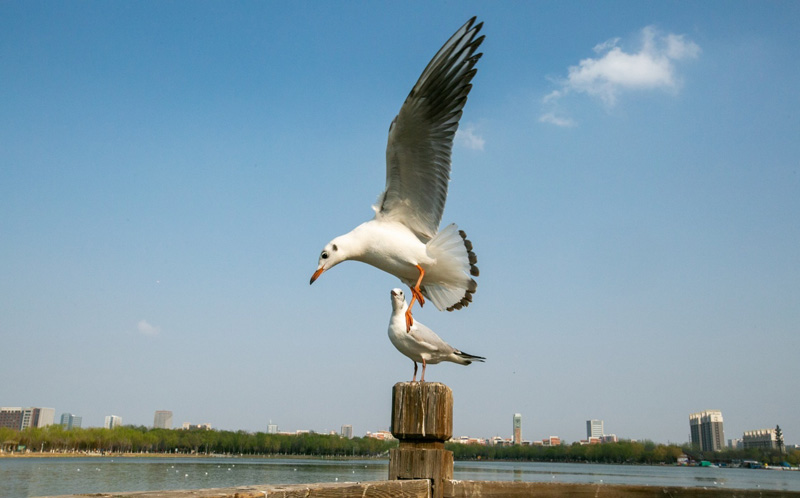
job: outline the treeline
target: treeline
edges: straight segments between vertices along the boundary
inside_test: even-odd
[[[455,460],[470,460],[470,459],[543,461],[566,462],[621,463],[654,464],[661,463],[676,463],[683,452],[682,448],[674,445],[665,445],[648,442],[621,441],[616,443],[610,443],[587,445],[575,444],[554,446],[526,445],[494,446],[454,444],[447,444],[446,449],[453,451]]]
[[[58,424],[41,428],[28,428],[22,431],[0,428],[0,443],[12,441],[33,451],[124,453],[238,454],[261,455],[352,456],[376,456],[386,454],[390,448],[396,446],[396,442],[387,442],[371,438],[345,438],[335,435],[326,435],[313,433],[293,435],[207,430],[180,430],[152,429],[144,427],[125,426],[112,429],[96,428],[75,428],[68,430]]]
[[[446,449],[453,451],[455,460],[507,460],[602,463],[615,464],[675,464],[679,457],[684,454],[696,461],[706,460],[717,463],[750,460],[777,466],[785,461],[796,466],[800,461],[800,451],[796,450],[782,453],[776,450],[751,449],[743,450],[729,449],[717,452],[700,452],[687,445],[682,446],[658,444],[651,441],[619,441],[621,442],[589,445],[574,444],[555,446],[525,446],[521,445],[501,446],[468,445],[453,443],[446,444]]]
[[[24,446],[32,451],[58,452],[129,453],[155,453],[306,456],[343,457],[362,457],[385,456],[389,449],[397,446],[397,441],[386,442],[372,438],[344,438],[339,436],[312,433],[292,435],[209,430],[172,430],[125,426],[113,429],[93,428],[75,428],[68,430],[58,424],[42,428],[29,428],[22,431],[0,428],[0,443]],[[787,462],[793,465],[800,465],[800,451],[782,452],[758,449],[738,450],[728,449],[718,452],[700,452],[688,445],[681,446],[659,444],[649,441],[622,441],[615,443],[584,445],[577,444],[554,446],[493,446],[446,443],[446,449],[453,451],[455,460],[501,460],[651,464],[674,464],[683,453],[697,461],[706,460],[716,463],[749,460],[776,465]]]

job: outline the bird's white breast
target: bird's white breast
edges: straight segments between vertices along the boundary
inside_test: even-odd
[[[422,361],[422,348],[417,344],[412,335],[406,332],[406,328],[404,314],[401,313],[395,317],[390,325],[388,333],[390,340],[397,350],[417,363]]]
[[[372,220],[357,227],[350,233],[360,242],[363,249],[353,259],[369,264],[400,278],[415,281],[419,274],[414,265],[430,265],[433,261],[427,254],[426,247],[409,228],[400,223],[386,221]]]

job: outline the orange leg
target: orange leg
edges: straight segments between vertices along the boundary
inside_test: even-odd
[[[426,366],[426,362],[424,358],[423,357],[422,363],[423,367],[422,368],[422,373],[420,381],[422,383],[424,382],[424,378]]]
[[[413,383],[416,382],[416,377],[418,369],[418,366],[416,362],[412,362],[414,363],[414,374],[411,382]]]
[[[421,282],[425,274],[424,270],[420,265],[415,265],[420,274],[415,286],[410,287],[412,297],[405,315],[407,327],[407,332],[409,332],[410,328],[413,324],[413,318],[411,312],[415,300],[419,301],[421,307],[424,305],[425,301],[420,289]]]

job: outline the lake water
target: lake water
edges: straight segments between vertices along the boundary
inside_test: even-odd
[[[65,494],[229,487],[263,484],[293,484],[323,482],[370,481],[387,479],[388,460],[330,460],[227,458],[90,458],[0,458],[0,496],[6,498],[48,496]],[[511,462],[455,462],[454,479],[468,480],[627,484],[784,490],[800,491],[800,471],[790,471],[720,468]]]

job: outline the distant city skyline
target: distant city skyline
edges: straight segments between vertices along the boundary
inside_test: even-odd
[[[694,444],[704,451],[718,451],[727,447],[775,447],[777,443],[774,428],[745,430],[739,438],[725,439],[722,413],[716,409],[689,414],[690,425],[689,438],[684,441],[659,441],[648,438],[639,438],[619,437],[615,434],[605,434],[603,420],[591,419],[585,421],[586,438],[569,439],[556,434],[547,435],[543,432],[535,437],[523,438],[522,431],[522,413],[513,413],[511,433],[507,436],[484,436],[472,434],[454,434],[453,442],[483,442],[487,444],[564,444],[602,442],[616,442],[621,439],[648,440],[664,444]],[[49,414],[56,411],[51,408],[27,407],[29,408],[0,407],[0,427],[21,428],[22,423],[29,423],[33,420],[45,427],[54,423]],[[278,425],[269,420],[264,428],[248,432],[265,432],[271,434],[299,434],[312,432],[320,434],[337,434],[343,437],[352,438],[355,434],[352,424],[342,424],[339,430],[327,429],[298,429],[281,432]],[[172,428],[172,412],[168,410],[155,410],[153,428]],[[82,427],[82,417],[77,415],[65,412],[60,416],[61,425],[68,429],[75,427]],[[121,416],[111,415],[105,417],[102,427],[111,428],[123,425]],[[183,422],[181,428],[185,430],[190,429],[217,430],[211,423],[198,424]],[[360,437],[383,437],[388,433],[388,429],[365,429]],[[784,440],[786,447],[798,444]],[[45,413],[43,417],[39,419],[39,413]],[[233,428],[218,430],[242,430]]]
[[[657,443],[696,444],[700,447],[715,451],[721,448],[742,445],[747,433],[751,439],[755,438],[754,434],[761,438],[774,438],[774,428],[746,429],[737,437],[725,439],[722,414],[720,410],[706,410],[689,415],[690,425],[686,440],[680,441],[660,441],[646,437],[637,439],[643,440],[650,439]],[[0,407],[0,427],[21,428],[29,427],[32,422],[38,427],[44,427],[55,423],[55,408],[27,407]],[[524,440],[522,433],[522,413],[514,413],[512,419],[512,428],[509,436],[491,436],[470,434],[454,435],[454,440],[462,438],[489,440],[497,437],[515,444],[521,444]],[[604,433],[604,420],[590,419],[585,422],[586,439],[599,436],[603,441],[615,441],[620,438],[615,434],[609,435]],[[346,427],[350,435],[354,434],[352,424],[342,424],[339,431],[332,429],[300,428],[281,432],[289,434],[311,432],[322,434],[342,434]],[[168,410],[155,410],[152,428],[172,428],[172,412]],[[60,424],[66,428],[83,427],[83,417],[65,411],[60,418]],[[95,426],[108,428],[110,422],[114,427],[122,425],[122,416],[104,416],[103,423]],[[257,429],[250,432],[263,432],[276,434],[280,432],[278,425],[269,420],[265,428]],[[219,429],[212,423],[197,424],[183,421],[182,426],[201,427],[207,429]],[[547,431],[541,431],[532,441],[542,441],[550,437]],[[376,433],[387,429],[365,428],[363,434]],[[584,438],[566,439],[559,437],[562,441],[579,442]],[[621,439],[636,439],[622,435]],[[235,428],[228,428],[223,430],[242,430]],[[786,442],[785,444],[792,445],[800,443]],[[762,442],[751,445],[767,444]],[[146,425],[132,423],[128,425]],[[519,442],[515,442],[518,434]]]

